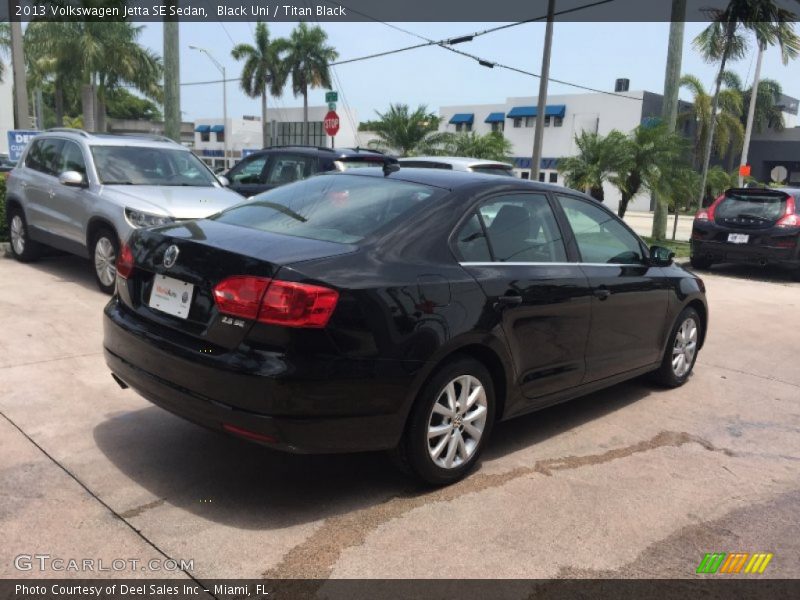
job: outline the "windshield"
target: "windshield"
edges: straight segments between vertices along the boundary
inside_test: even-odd
[[[339,243],[356,243],[424,201],[444,195],[447,191],[425,185],[381,178],[345,175],[315,177],[277,188],[258,195],[211,218],[221,222],[276,233]]]
[[[504,176],[514,176],[511,168],[501,165],[483,165],[479,166],[474,166],[469,169],[475,173]]]
[[[768,222],[776,221],[785,213],[786,205],[786,195],[781,193],[741,193],[729,191],[717,207],[715,213],[717,219],[733,219],[742,218]]]
[[[210,187],[217,181],[202,161],[189,151],[177,149],[139,146],[108,146],[96,145],[91,148],[100,182],[107,185],[142,185]]]

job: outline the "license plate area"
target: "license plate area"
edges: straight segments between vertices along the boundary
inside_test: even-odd
[[[729,243],[740,244],[747,244],[749,241],[749,234],[729,233],[727,240]]]
[[[192,301],[194,290],[194,285],[180,280],[162,275],[155,275],[153,281],[148,306],[153,309],[184,319],[188,317]]]

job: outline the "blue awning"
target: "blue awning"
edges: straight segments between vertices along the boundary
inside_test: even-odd
[[[536,106],[518,106],[520,107],[515,107],[508,113],[507,118],[533,117],[537,116],[538,111]],[[563,118],[566,110],[566,105],[546,105],[545,116],[558,117]]]
[[[224,132],[224,129],[225,131],[224,125],[213,125],[210,129],[211,132],[217,133]]]
[[[494,112],[489,114],[486,118],[484,122],[487,123],[493,123],[504,122],[505,118],[506,118],[505,113],[501,112]]]
[[[211,129],[210,125],[199,125],[195,127],[195,132],[204,133],[208,133]]]
[[[468,124],[472,124],[474,120],[474,113],[457,113],[450,119],[449,124],[462,124],[466,123]]]

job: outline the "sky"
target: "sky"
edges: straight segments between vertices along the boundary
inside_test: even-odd
[[[376,111],[385,111],[391,103],[424,104],[434,111],[445,105],[505,102],[506,97],[538,95],[539,79],[498,68],[489,69],[472,60],[434,46],[335,67],[336,87],[340,94],[338,110],[341,116],[346,106],[355,110],[360,121],[376,118]],[[616,78],[630,78],[630,90],[663,91],[669,23],[555,23],[550,77],[613,92]],[[192,45],[205,47],[226,68],[228,79],[240,76],[242,64],[231,57],[233,44],[252,41],[254,24],[237,22],[185,23],[180,24],[181,79],[183,83],[221,79],[219,71],[205,55],[188,47]],[[540,69],[545,24],[530,23],[478,37],[456,47],[485,59],[538,73]],[[413,45],[423,40],[380,23],[322,23],[330,41],[343,60]],[[222,84],[181,86],[182,118],[222,117]],[[800,97],[800,60],[782,66],[779,50],[772,47],[763,58],[762,77],[778,80],[788,96]],[[682,73],[697,75],[711,93],[716,67],[705,63],[692,45],[693,38],[705,27],[702,23],[686,23]],[[399,27],[436,41],[494,27],[497,23],[395,23]],[[228,82],[228,116],[260,115],[260,101],[246,97],[235,82]],[[143,24],[141,42],[162,55],[163,31],[160,23]],[[752,81],[755,59],[754,49],[746,58],[730,65],[746,82]],[[270,107],[302,106],[302,97],[294,98],[289,85],[281,98],[269,98]],[[288,36],[294,23],[269,23],[271,36]],[[550,94],[583,93],[575,88],[551,82]],[[310,105],[324,105],[324,90],[313,90],[309,98]],[[684,90],[680,97],[691,99]]]

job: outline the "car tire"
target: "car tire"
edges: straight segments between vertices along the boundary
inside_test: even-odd
[[[671,331],[661,365],[653,374],[655,381],[668,388],[674,388],[683,385],[688,379],[692,372],[698,354],[702,327],[702,322],[696,310],[687,306],[679,315]]]
[[[393,461],[400,470],[413,475],[428,484],[438,486],[452,484],[463,478],[475,465],[489,437],[494,420],[496,403],[493,384],[490,374],[484,365],[469,357],[459,357],[443,365],[421,389],[412,408],[403,437],[398,447],[390,453]]]
[[[41,253],[41,245],[30,239],[28,232],[28,228],[24,213],[22,209],[16,206],[9,209],[7,213],[7,222],[9,234],[11,252],[15,259],[21,262],[31,262],[37,259]]]
[[[690,263],[693,268],[700,270],[706,270],[710,268],[713,264],[711,260],[707,258],[703,257],[692,256],[690,259]]]
[[[107,294],[113,294],[116,284],[116,261],[120,251],[120,243],[117,234],[111,229],[107,227],[101,227],[93,234],[90,252],[91,268],[98,286],[101,291]]]

